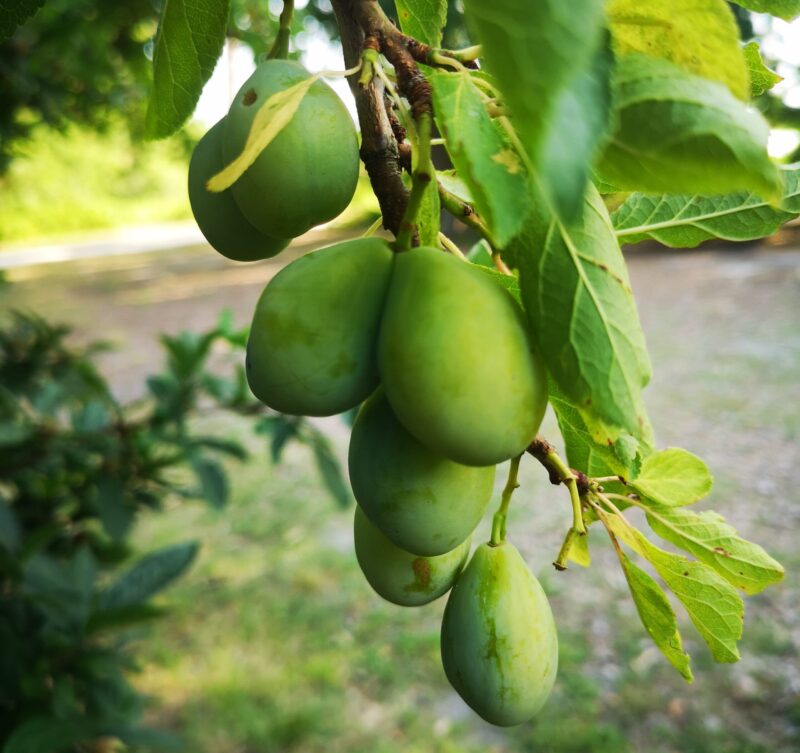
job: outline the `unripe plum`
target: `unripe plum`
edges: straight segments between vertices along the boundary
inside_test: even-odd
[[[233,185],[231,189],[238,205],[248,220],[262,232],[279,237],[296,237],[318,224],[331,220],[346,208],[353,196],[358,176],[359,162],[357,135],[354,124],[343,102],[325,82],[317,79],[306,93],[292,118]],[[311,74],[297,62],[277,59],[261,63],[235,96],[227,116],[223,139],[223,150],[226,161],[230,162],[242,152],[257,112],[270,97],[308,78]]]
[[[438,555],[450,551],[468,538],[481,518],[492,495],[495,472],[494,466],[476,467],[458,464],[432,451],[418,441],[399,423],[380,388],[362,405],[352,430],[349,453],[349,475],[355,497],[368,518],[397,546],[419,555]]]
[[[274,410],[297,415],[326,416],[343,412],[358,405],[378,386],[376,344],[381,314],[393,266],[393,254],[386,242],[378,238],[364,238],[336,244],[313,252],[294,261],[278,273],[265,287],[255,310],[247,348],[247,376],[250,387],[256,397]]]
[[[356,556],[363,573],[374,590],[385,599],[401,606],[418,606],[431,602],[449,590],[461,571],[469,553],[470,540],[465,541],[453,550],[438,556],[428,557],[413,554],[394,545],[368,519],[357,504],[354,522],[354,537]]]
[[[530,719],[546,702],[555,681],[558,661],[558,644],[555,623],[545,593],[513,545],[505,541],[497,546],[482,543],[459,578],[446,604],[441,633],[441,649],[443,665],[449,681],[469,706],[488,722],[500,726],[512,726]]]
[[[224,167],[222,152],[222,132],[225,124],[223,118],[211,128],[200,140],[193,151],[188,172],[188,192],[193,215],[202,233],[211,246],[221,254],[235,261],[252,261],[273,257],[288,245],[289,239],[275,238],[264,234],[247,221],[235,201],[229,188],[219,193],[207,191],[206,182]]]
[[[379,368],[387,398],[400,422],[421,442],[438,453],[462,464],[490,466],[522,453],[535,436],[548,403],[545,371],[527,336],[523,312],[507,291],[478,268],[436,249],[422,247],[398,254],[379,335]]]

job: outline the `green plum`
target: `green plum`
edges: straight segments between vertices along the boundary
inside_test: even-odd
[[[545,703],[552,689],[557,672],[558,646],[556,627],[546,595],[515,547],[506,541],[496,546],[481,544],[458,579],[446,605],[441,632],[441,649],[443,665],[449,681],[469,706],[488,722],[500,726],[510,726],[522,723],[536,714]]]
[[[296,237],[318,224],[331,220],[347,207],[355,191],[359,167],[358,141],[354,123],[342,101],[325,82],[317,79],[306,93],[292,118],[231,187],[236,202],[247,219],[262,232],[279,237]],[[235,96],[227,116],[223,138],[223,154],[229,163],[242,152],[255,117],[262,105],[272,96],[308,78],[311,74],[297,62],[285,60],[270,60],[261,63]]]
[[[200,140],[193,151],[188,171],[188,193],[193,214],[202,233],[211,246],[221,254],[235,261],[252,261],[273,257],[288,245],[289,239],[275,238],[264,234],[247,221],[235,201],[230,189],[217,193],[206,190],[206,182],[224,167],[222,152],[222,135],[224,124],[223,118],[211,128]]]
[[[475,467],[458,464],[431,451],[406,431],[396,418],[380,388],[362,405],[352,430],[349,453],[349,473],[354,495],[367,516],[396,546],[419,555],[439,555],[451,550],[468,538],[481,518],[492,495],[495,472],[495,466]]]
[[[322,416],[337,414],[357,406],[378,386],[376,343],[382,309],[391,276],[394,255],[386,242],[377,238],[366,238],[339,243],[305,255],[282,269],[265,287],[255,310],[247,348],[247,379],[254,395],[271,408],[288,414]]]
[[[405,428],[430,449],[459,463],[478,466],[494,465],[521,453],[535,437],[547,404],[546,372],[528,340],[523,312],[507,291],[478,267],[435,249],[422,247],[398,254],[380,332],[378,354],[380,373],[389,403]]]
[[[438,556],[428,557],[416,555],[399,548],[386,538],[383,533],[370,522],[357,504],[354,522],[354,537],[356,556],[363,573],[374,590],[385,599],[401,606],[419,606],[433,601],[450,589],[461,571],[469,554],[470,541],[466,540],[453,550]]]

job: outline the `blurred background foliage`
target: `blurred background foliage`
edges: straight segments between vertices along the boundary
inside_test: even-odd
[[[54,326],[34,315],[12,312],[0,322],[0,647],[0,744],[4,753],[55,753],[85,742],[112,739],[133,745],[170,745],[175,741],[141,724],[142,700],[126,678],[135,665],[122,637],[131,626],[163,616],[165,609],[151,599],[189,566],[197,551],[197,542],[171,543],[128,565],[134,551],[128,539],[138,516],[176,500],[204,500],[216,509],[227,505],[229,493],[228,471],[220,460],[244,462],[249,453],[242,441],[196,430],[197,416],[211,412],[229,412],[250,418],[250,430],[269,439],[274,463],[291,441],[310,445],[324,482],[340,505],[350,499],[327,437],[303,419],[275,414],[251,398],[241,359],[247,332],[234,329],[229,312],[211,332],[162,337],[167,362],[164,370],[147,378],[147,396],[128,405],[118,403],[94,363],[103,343],[77,349],[67,345],[68,327]],[[223,348],[228,370],[208,370],[213,350]]]

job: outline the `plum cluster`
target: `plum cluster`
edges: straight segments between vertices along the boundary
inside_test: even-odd
[[[315,251],[289,264],[269,282],[257,304],[248,345],[247,376],[252,392],[270,407],[287,413],[318,416],[337,414],[362,404],[353,427],[349,452],[349,473],[357,505],[354,527],[355,551],[363,573],[376,592],[393,603],[412,607],[430,602],[453,588],[442,624],[442,658],[447,677],[465,700],[486,720],[499,725],[517,724],[533,715],[548,697],[557,669],[557,640],[553,618],[544,593],[511,543],[481,544],[467,564],[473,530],[484,515],[494,489],[495,465],[523,452],[537,432],[546,404],[546,378],[528,341],[522,311],[506,290],[479,268],[433,248],[417,248],[396,254],[382,239],[368,238],[348,241]]]
[[[255,309],[247,350],[246,375],[253,394],[272,409],[293,415],[330,416],[360,407],[352,431],[349,453],[350,480],[357,503],[354,524],[355,555],[367,580],[379,595],[398,605],[419,607],[451,591],[442,621],[441,650],[446,677],[467,703],[488,722],[506,726],[526,721],[545,703],[556,677],[558,651],[555,624],[546,596],[514,546],[507,541],[482,543],[469,559],[472,536],[493,495],[496,465],[520,455],[535,437],[547,404],[545,371],[529,340],[522,308],[490,274],[438,249],[422,247],[396,253],[384,239],[370,237],[347,241],[314,251],[288,264],[266,286]],[[243,145],[252,116],[250,99],[261,100],[305,74],[295,64],[273,61],[261,67],[237,96],[226,119],[212,129],[200,143],[190,173],[190,192],[201,229],[216,248],[234,259],[275,254],[289,236],[340,211],[350,197],[357,167],[354,135],[341,126],[338,105],[332,105],[326,84],[315,90],[300,131],[282,132],[229,191],[208,197],[203,182]],[[301,164],[309,168],[296,182],[291,175]]]

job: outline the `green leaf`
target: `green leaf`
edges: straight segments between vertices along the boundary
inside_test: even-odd
[[[104,611],[141,604],[167,586],[187,569],[194,559],[199,549],[198,542],[188,542],[158,550],[144,557],[134,566],[122,575],[102,593],[99,602],[99,610]]]
[[[351,494],[343,476],[340,463],[333,453],[330,443],[325,436],[318,432],[314,432],[311,436],[311,444],[317,466],[323,481],[332,496],[339,506],[344,508],[348,507],[351,501]]]
[[[30,717],[20,725],[16,727],[5,742],[2,753],[50,753],[67,749],[101,735],[101,728],[94,721],[82,718],[60,719],[45,715]]]
[[[105,531],[114,541],[120,541],[128,534],[135,517],[135,508],[126,501],[122,480],[116,477],[104,476],[97,481],[97,495],[96,499],[99,517]]]
[[[617,127],[597,167],[602,178],[623,190],[638,190],[654,193],[685,193],[716,194],[742,190],[754,191],[766,199],[779,199],[781,195],[781,174],[770,160],[766,148],[770,128],[762,116],[736,99],[720,84],[686,73],[667,61],[639,55],[627,55],[617,60],[616,97]]]
[[[685,550],[712,568],[730,583],[748,594],[755,594],[772,584],[779,582],[784,576],[784,568],[759,546],[740,537],[735,530],[719,515],[712,511],[695,512],[654,505],[645,500],[648,522],[655,533],[667,541]]]
[[[482,45],[487,69],[495,76],[513,117],[514,126],[532,163],[539,168],[544,143],[560,96],[577,76],[583,74],[590,66],[604,35],[603,0],[541,0],[525,3],[518,0],[463,0],[467,20],[476,38]]]
[[[27,595],[37,600],[46,613],[49,620],[56,629],[71,630],[80,630],[88,617],[96,573],[95,561],[87,546],[83,546],[75,552],[70,560],[60,561],[45,555],[37,555],[26,564],[24,574],[24,589]]]
[[[271,435],[271,455],[273,463],[280,462],[284,448],[290,439],[295,438],[299,436],[299,429],[302,420],[297,417],[280,414],[266,417],[260,421],[256,428],[257,433],[266,434]]]
[[[228,500],[229,492],[229,487],[226,472],[219,462],[203,456],[195,456],[191,463],[199,484],[199,495],[217,508],[224,507]]]
[[[530,200],[528,193],[528,177],[521,160],[500,125],[488,115],[479,90],[468,73],[436,71],[430,75],[437,124],[445,140],[448,153],[460,177],[465,181],[474,200],[475,207],[490,229],[495,245],[502,247],[521,230]]]
[[[113,736],[119,739],[127,746],[137,749],[141,748],[156,751],[174,751],[178,753],[185,750],[184,744],[179,736],[161,730],[145,726],[129,727],[114,727]]]
[[[637,476],[641,462],[641,449],[638,441],[630,435],[622,434],[616,442],[598,441],[590,430],[580,412],[555,385],[551,384],[549,392],[549,401],[554,410],[565,445],[565,451],[570,467],[577,469],[592,477],[601,477],[615,475],[628,479]]]
[[[395,0],[399,23],[402,31],[412,37],[433,47],[441,46],[442,33],[447,17],[447,0]]]
[[[228,440],[212,436],[204,436],[192,438],[192,445],[212,450],[236,459],[242,461],[248,458],[248,453],[245,447],[240,443],[234,440]]]
[[[79,433],[94,433],[105,429],[111,423],[111,416],[108,408],[101,400],[90,400],[72,415],[72,425],[75,431]]]
[[[432,180],[426,185],[416,218],[416,225],[420,246],[439,247],[439,234],[441,227],[441,203],[436,180]],[[416,170],[419,156],[419,149],[415,147],[412,151],[412,170]]]
[[[678,629],[675,613],[664,592],[652,577],[629,559],[624,553],[620,552],[620,561],[632,596],[642,623],[656,645],[676,670],[690,683],[693,679],[690,664],[690,658],[683,648],[682,639]]]
[[[165,608],[149,604],[136,604],[105,610],[96,611],[90,615],[87,625],[87,632],[94,633],[104,630],[124,628],[163,616],[166,612]]]
[[[558,214],[565,220],[573,220],[580,212],[590,170],[600,148],[610,134],[612,126],[612,79],[614,60],[607,33],[596,51],[591,64],[573,78],[557,99],[541,153],[540,172]]]
[[[445,189],[467,204],[474,204],[474,198],[467,185],[460,175],[454,170],[437,170],[436,175],[438,181],[442,186]]]
[[[480,239],[469,249],[465,255],[468,260],[477,266],[494,269],[494,265],[492,258],[492,251],[491,247],[485,239]]]
[[[651,57],[665,59],[687,72],[725,84],[734,95],[743,101],[749,97],[749,83],[747,69],[739,41],[739,30],[732,12],[724,0],[649,0],[645,4],[639,0],[610,0],[607,9],[616,54],[642,53]]]
[[[44,0],[0,0],[0,42],[12,36],[18,26],[22,24],[30,17],[37,12],[39,8],[43,5]]]
[[[312,75],[270,96],[260,107],[253,120],[252,125],[241,154],[207,182],[208,191],[221,192],[230,187],[255,161],[261,153],[294,117],[303,99],[313,85],[321,76]]]
[[[800,15],[800,0],[731,0],[737,4],[754,12],[763,13],[767,13],[781,18],[788,21]]]
[[[0,493],[0,546],[10,552],[15,552],[18,548],[21,540],[20,533],[20,527],[12,508]]]
[[[168,352],[168,361],[170,369],[181,379],[188,379],[198,372],[207,358],[216,335],[215,330],[201,334],[188,331],[182,331],[176,336],[162,335],[161,342]]]
[[[639,475],[633,480],[629,481],[629,485],[640,495],[661,505],[674,507],[693,504],[708,494],[713,486],[713,479],[706,464],[703,460],[689,452],[680,448],[668,448],[649,455],[643,462]]]
[[[767,67],[764,62],[757,42],[752,41],[743,46],[743,52],[748,70],[750,85],[750,93],[752,97],[757,97],[770,89],[783,80],[782,77]]]
[[[161,138],[173,134],[193,112],[204,85],[210,77],[223,48],[227,27],[230,0],[164,0],[154,54],[153,85],[146,117],[146,131],[151,138]]]
[[[566,226],[548,211],[545,200],[535,198],[524,232],[511,244],[509,258],[519,268],[522,297],[535,340],[551,375],[568,400],[580,407],[585,422],[609,424],[625,430],[638,439],[649,437],[650,429],[641,393],[650,376],[650,364],[624,260],[613,232],[607,210],[595,188],[589,184],[582,217],[573,226]]]
[[[522,306],[521,292],[518,278],[514,275],[508,275],[503,273],[492,267],[481,264],[474,265],[482,272],[488,275],[499,285],[509,292],[517,303]]]
[[[665,551],[654,545],[638,530],[630,527],[618,516],[605,514],[604,518],[616,535],[641,556],[652,564],[658,574],[683,604],[691,620],[709,647],[715,661],[724,663],[735,662],[740,658],[737,646],[742,634],[744,613],[744,605],[740,596],[732,586],[712,569],[702,563],[689,560],[682,556]]]
[[[673,248],[691,248],[708,239],[717,238],[732,241],[748,241],[768,236],[788,221],[800,215],[800,168],[784,169],[784,195],[779,207],[774,207],[751,191],[712,197],[681,195],[650,196],[640,193],[631,194],[612,215],[616,234],[622,243],[632,244],[651,239]]]

